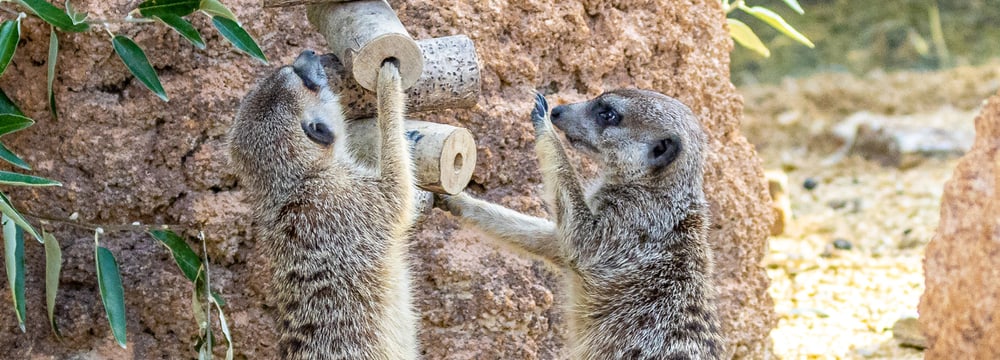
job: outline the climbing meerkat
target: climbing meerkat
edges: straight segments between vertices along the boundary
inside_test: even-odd
[[[652,91],[625,89],[605,93],[591,101],[555,107],[549,116],[545,98],[538,94],[531,117],[536,133],[536,147],[549,211],[555,222],[535,217],[461,194],[441,199],[450,212],[491,236],[546,259],[564,268],[569,292],[570,356],[574,359],[720,359],[728,356],[714,302],[716,293],[712,277],[713,262],[707,236],[710,215],[702,186],[706,137],[690,109],[677,100]],[[571,145],[599,163],[602,176],[585,192],[552,125],[562,130]]]
[[[387,60],[377,79],[378,123],[381,133],[380,160],[375,169],[357,165],[347,151],[344,119],[338,96],[330,91],[319,57],[309,49],[300,54],[292,65],[281,67],[260,81],[243,100],[229,134],[230,158],[255,216],[259,244],[272,269],[270,288],[279,313],[278,355],[285,359],[417,359],[417,317],[412,308],[405,240],[413,217],[412,166],[403,127],[404,100],[397,63]]]

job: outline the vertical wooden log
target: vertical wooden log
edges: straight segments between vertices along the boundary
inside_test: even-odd
[[[383,62],[389,59],[396,59],[399,63],[402,87],[407,90],[417,81],[423,71],[423,57],[420,49],[405,29],[396,15],[387,2],[383,0],[360,0],[358,1],[315,4],[307,6],[308,19],[327,40],[330,49],[352,74],[355,80],[364,88],[374,91],[377,75]]]
[[[476,163],[476,147],[473,135],[467,129],[441,124],[412,120],[405,120],[405,130],[417,132],[411,153],[414,164],[414,178],[419,188],[436,193],[456,194],[462,191],[471,179]],[[377,166],[380,153],[380,137],[375,119],[360,119],[348,121],[348,147],[353,153],[355,158],[359,163],[369,166]]]

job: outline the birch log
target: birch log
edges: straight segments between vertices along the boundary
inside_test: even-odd
[[[424,57],[424,71],[416,83],[407,90],[407,113],[414,113],[422,111],[473,107],[481,91],[480,69],[474,44],[471,39],[463,35],[419,40],[417,43]],[[325,70],[328,75],[331,89],[340,96],[347,119],[358,119],[374,117],[376,113],[376,98],[375,93],[364,88],[353,79],[352,75],[339,60],[329,55],[323,57]]]
[[[418,187],[431,192],[447,194],[457,194],[465,188],[472,176],[476,162],[476,145],[473,135],[466,129],[443,124],[412,120],[405,120],[405,130],[416,133],[410,137],[412,146],[411,154],[414,162],[414,177]],[[368,166],[377,166],[380,153],[380,134],[377,128],[377,119],[371,118],[354,120],[347,122],[348,146],[357,162]]]
[[[331,51],[344,65],[362,87],[374,91],[378,73],[384,61],[391,59],[398,61],[403,90],[410,88],[422,74],[424,65],[420,48],[410,36],[388,3],[383,0],[361,0],[357,1],[314,4],[307,7],[307,15],[309,20],[326,39]]]

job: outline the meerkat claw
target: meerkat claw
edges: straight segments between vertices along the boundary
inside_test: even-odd
[[[548,105],[546,100],[544,96],[540,93],[536,93],[535,99],[536,101],[534,109],[532,110],[531,117],[532,122],[537,131],[542,131],[545,127],[546,117],[548,113]]]

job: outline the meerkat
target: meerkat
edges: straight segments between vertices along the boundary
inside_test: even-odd
[[[564,269],[570,299],[568,307],[570,354],[572,359],[720,359],[728,356],[714,302],[717,294],[712,279],[713,262],[707,236],[710,214],[702,187],[706,136],[692,112],[681,102],[656,92],[631,89],[609,91],[590,101],[555,107],[549,116],[546,100],[539,94],[531,117],[536,133],[536,149],[549,211],[554,221],[534,217],[463,194],[441,197],[447,210],[493,237],[548,260]],[[569,143],[599,164],[602,176],[585,191],[552,125],[562,130]]]
[[[241,103],[229,135],[230,158],[255,216],[261,253],[268,258],[272,272],[270,288],[278,312],[280,337],[277,352],[284,359],[417,359],[417,317],[412,308],[405,239],[413,218],[413,195],[412,166],[403,126],[404,99],[397,62],[385,61],[377,80],[378,124],[381,133],[380,160],[374,169],[354,163],[346,146],[345,122],[338,96],[330,91],[319,56],[310,50],[302,52],[291,65],[281,67],[258,82]]]

